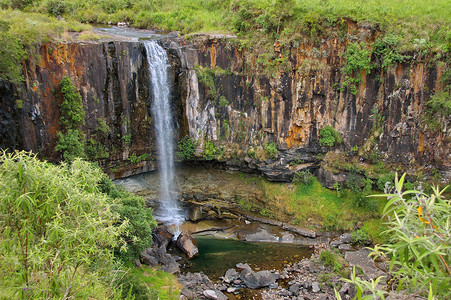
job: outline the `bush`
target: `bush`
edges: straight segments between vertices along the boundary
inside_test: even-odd
[[[82,99],[80,93],[77,92],[70,79],[67,75],[61,81],[60,86],[61,92],[63,99],[61,103],[61,111],[60,122],[63,127],[67,130],[74,129],[78,128],[85,123],[85,113],[83,107]]]
[[[12,154],[2,152],[0,158],[0,299],[58,299],[62,298],[85,299],[109,299],[119,294],[112,284],[115,266],[111,249],[119,246],[120,237],[125,231],[125,224],[120,222],[118,214],[113,212],[109,199],[97,190],[98,182],[103,175],[99,168],[94,168],[87,162],[76,160],[70,165],[64,163],[59,166],[40,161],[34,156],[23,152]]]
[[[278,157],[277,156],[278,151],[275,143],[273,142],[266,142],[264,145],[264,149],[266,153],[269,157],[270,158],[274,160]]]
[[[19,84],[23,79],[21,64],[21,61],[25,58],[26,54],[23,48],[21,41],[18,37],[14,35],[9,32],[10,25],[1,19],[0,22],[0,79],[10,81],[15,84]]]
[[[294,177],[293,175],[292,183],[297,184],[301,184],[309,186],[313,184],[315,179],[313,175],[311,174],[309,170],[304,170],[306,171],[301,171],[295,172]]]
[[[111,201],[120,200],[120,205],[113,208],[119,215],[119,223],[128,221],[127,232],[124,232],[121,236],[126,244],[127,252],[123,248],[115,247],[115,255],[124,262],[136,259],[144,249],[150,247],[152,243],[152,229],[157,225],[152,215],[152,209],[145,207],[143,198],[134,195],[126,191],[121,187],[114,184],[109,177],[105,175],[99,183],[99,187],[100,191],[108,195]]]
[[[195,139],[190,138],[189,136],[184,136],[178,143],[178,150],[176,153],[176,157],[180,160],[188,160],[193,158],[197,147],[198,143]]]
[[[84,134],[80,130],[76,129],[69,129],[64,135],[61,131],[57,133],[58,141],[55,150],[61,152],[63,157],[64,161],[68,162],[72,162],[77,158],[86,158],[85,151]],[[91,155],[91,149],[89,148],[89,152]]]
[[[403,191],[403,185],[405,178],[405,174],[398,180],[396,175],[394,193],[379,195],[381,197],[387,197],[388,201],[384,209],[384,215],[388,220],[389,229],[385,232],[390,238],[388,243],[374,248],[372,255],[387,257],[391,260],[389,274],[391,278],[390,282],[400,290],[406,290],[411,293],[426,295],[429,294],[429,299],[449,299],[451,295],[451,275],[450,265],[451,261],[451,235],[450,220],[451,202],[444,197],[444,191],[434,187],[432,195],[412,190]],[[349,281],[357,286],[358,295],[368,292],[379,295],[387,292],[378,289],[370,283],[358,278],[354,275]]]
[[[320,254],[320,258],[323,262],[324,260],[324,265],[331,267],[332,267],[335,272],[339,272],[342,267],[342,266],[338,261],[337,256],[330,251],[326,250],[323,250]]]
[[[366,231],[360,229],[352,233],[351,234],[352,243],[354,244],[365,245],[369,243],[370,241],[370,237]]]
[[[322,146],[332,147],[342,142],[340,135],[332,126],[328,125],[320,129],[320,135],[319,144]]]

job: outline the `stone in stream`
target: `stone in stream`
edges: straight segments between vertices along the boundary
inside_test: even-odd
[[[223,277],[224,282],[229,283],[233,282],[237,279],[239,278],[239,273],[234,269],[228,269]]]
[[[226,300],[229,298],[226,296],[221,292],[217,290],[205,290],[204,292],[203,290],[203,294],[207,299],[222,300]]]
[[[354,249],[348,244],[342,244],[338,246],[338,249],[341,251],[353,251]]]
[[[237,263],[239,264],[236,264],[236,268],[240,271],[247,270],[245,269],[252,271],[250,267],[247,263],[245,264],[241,263]]]
[[[199,251],[197,246],[197,242],[195,240],[191,235],[186,232],[182,232],[179,236],[176,242],[177,247],[185,253],[187,254],[189,259],[193,258],[194,256],[198,255]]]

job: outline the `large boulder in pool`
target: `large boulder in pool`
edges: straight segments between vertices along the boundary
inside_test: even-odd
[[[279,280],[279,275],[266,270],[264,271],[255,272],[251,270],[245,269],[241,272],[240,277],[240,279],[244,282],[247,287],[251,289],[256,289],[264,287],[269,286],[275,283],[278,278]]]
[[[176,242],[177,247],[185,253],[186,253],[189,259],[193,258],[194,256],[198,255],[199,252],[197,243],[193,237],[189,234],[186,232],[182,232],[179,236]]]

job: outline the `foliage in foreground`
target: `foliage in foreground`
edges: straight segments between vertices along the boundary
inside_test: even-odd
[[[137,297],[136,292],[148,300],[153,295],[151,290],[144,285],[141,289],[131,288],[137,280],[131,271],[124,276],[127,270],[119,266],[121,262],[134,260],[144,248],[150,246],[152,242],[151,229],[156,225],[151,210],[143,207],[143,199],[116,187],[108,177],[98,167],[77,158],[69,164],[63,163],[59,166],[39,161],[36,157],[24,152],[12,154],[3,152],[0,156],[0,299],[24,298],[29,299],[43,298],[110,299]]]
[[[451,272],[450,268],[451,262],[451,201],[444,198],[442,191],[435,187],[432,194],[428,194],[418,191],[409,190],[403,192],[403,186],[405,174],[399,179],[395,177],[395,188],[394,193],[388,193],[382,196],[389,198],[384,210],[384,216],[388,218],[389,228],[387,232],[391,239],[387,244],[373,248],[372,255],[390,258],[390,268],[389,273],[392,278],[388,283],[390,289],[405,290],[413,294],[425,295],[429,294],[429,299],[449,299],[451,295]],[[381,279],[371,282],[365,282],[354,275],[349,281],[356,284],[359,296],[366,293],[383,298],[386,292],[380,289],[377,284]]]
[[[70,165],[64,164],[57,166],[41,161],[23,152],[13,154],[1,153],[0,159],[0,298],[24,298],[28,299],[47,298],[107,299],[116,296],[118,292],[114,285],[114,272],[116,268],[112,249],[119,246],[119,236],[125,232],[126,222],[119,224],[119,215],[113,211],[112,205],[106,195],[99,193],[97,185],[102,173],[100,169],[91,167],[89,163],[77,159]]]

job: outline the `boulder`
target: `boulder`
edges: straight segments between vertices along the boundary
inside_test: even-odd
[[[204,292],[203,290],[203,295],[208,299],[216,299],[214,300],[218,299],[218,296],[214,290],[205,290]]]
[[[236,268],[240,271],[247,270],[252,271],[252,270],[248,264],[238,263],[237,265],[236,263]]]
[[[248,288],[255,289],[268,286],[275,283],[275,282],[279,277],[280,276],[269,271],[262,271],[256,272],[247,270],[243,270],[240,275],[241,279]]]
[[[155,228],[152,233],[154,243],[158,246],[160,246],[165,243],[166,245],[173,240],[174,236],[174,234],[170,232],[168,227],[166,225],[162,225]]]
[[[146,250],[141,253],[141,259],[142,263],[150,266],[154,266],[158,265],[158,259],[155,257],[151,255],[147,254]]]
[[[228,269],[223,277],[224,282],[229,283],[233,282],[237,279],[239,278],[239,273],[234,269]]]
[[[198,255],[199,251],[197,246],[197,242],[195,240],[191,235],[186,232],[182,232],[179,236],[176,243],[177,247],[185,253],[187,254],[189,259],[193,258],[194,256]]]

